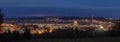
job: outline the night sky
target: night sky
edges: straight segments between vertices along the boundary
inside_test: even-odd
[[[12,18],[10,17],[14,18],[19,17],[34,16],[38,16],[36,17],[41,16],[75,16],[84,17],[88,17],[92,15],[90,14],[93,14],[97,17],[105,17],[112,18],[110,17],[115,18],[119,18],[120,16],[120,0],[0,0],[0,7],[3,11],[5,15],[5,18]]]

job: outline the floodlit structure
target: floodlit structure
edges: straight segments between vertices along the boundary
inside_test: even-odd
[[[78,26],[78,21],[76,20],[73,21],[73,26]]]

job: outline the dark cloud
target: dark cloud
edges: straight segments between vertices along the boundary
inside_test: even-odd
[[[20,7],[25,6],[30,6],[28,5],[33,6],[31,5],[36,6],[59,6],[64,7],[62,6],[71,7],[85,6],[89,6],[92,7],[90,6],[95,7],[120,7],[120,2],[119,4],[120,0],[0,0],[0,5],[3,6],[9,7],[12,6],[12,7],[17,6],[22,6]]]
[[[95,14],[95,16],[102,17],[119,17],[120,13],[119,15],[120,12],[120,8],[115,9],[117,8],[83,8],[85,7],[77,8],[57,8],[43,7],[9,7],[7,8],[2,8],[5,14],[5,17],[15,17],[28,16],[74,16],[87,17],[91,16],[91,14]]]

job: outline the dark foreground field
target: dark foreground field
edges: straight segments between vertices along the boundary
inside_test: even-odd
[[[104,37],[102,38],[85,38],[73,39],[40,39],[32,40],[20,41],[18,42],[120,42],[120,37]]]

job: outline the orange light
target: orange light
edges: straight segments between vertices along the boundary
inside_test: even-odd
[[[0,30],[0,34],[3,34],[5,32],[1,31]]]
[[[112,30],[112,28],[108,28],[111,30]]]
[[[103,29],[104,31],[108,31],[108,29]]]
[[[13,28],[8,29],[12,32],[16,30]]]
[[[37,33],[36,30],[31,30],[31,34],[36,34]]]
[[[38,34],[42,34],[42,32],[40,31],[38,31]]]
[[[43,30],[40,30],[36,29],[37,34],[43,34]]]
[[[49,31],[50,33],[54,31],[52,30],[51,28]]]

